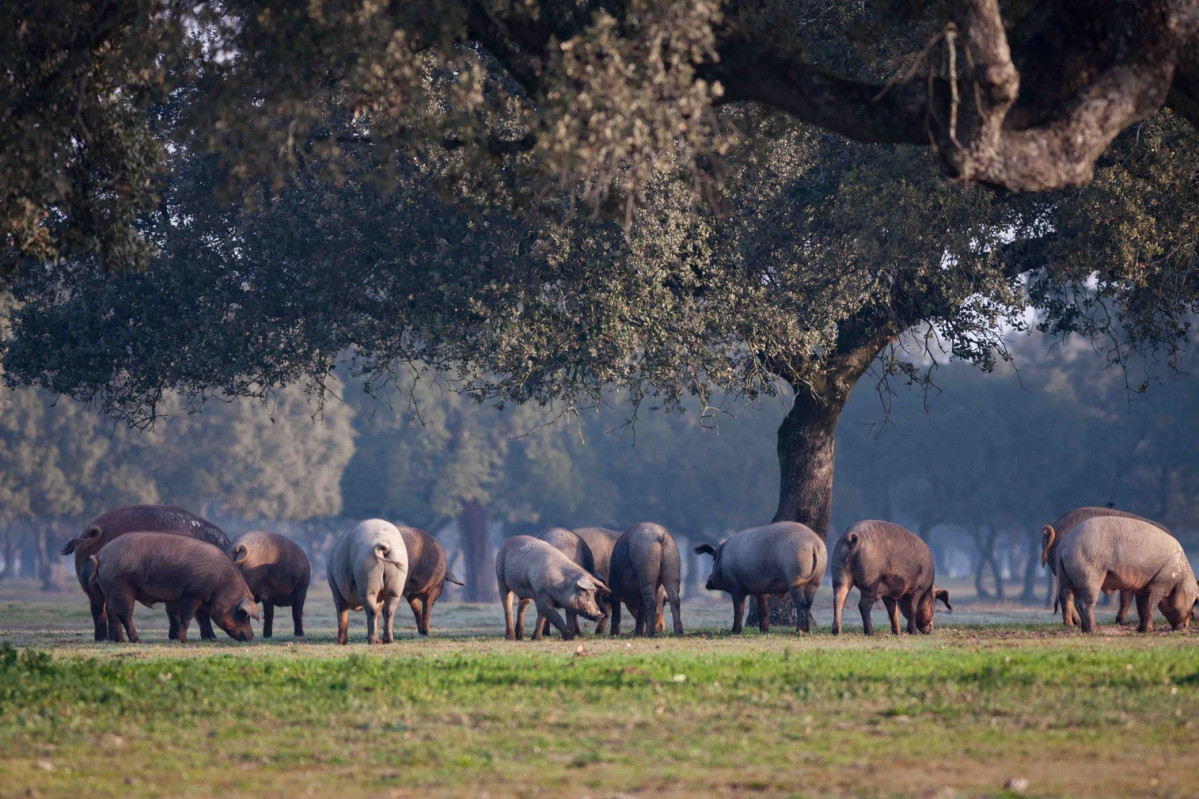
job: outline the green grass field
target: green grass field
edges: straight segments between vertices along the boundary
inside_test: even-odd
[[[138,609],[136,618],[148,643],[133,645],[94,644],[82,593],[42,594],[0,587],[0,796],[336,796],[340,797],[507,796],[1004,796],[1010,780],[1031,796],[1197,796],[1194,720],[1199,707],[1199,633],[1138,635],[1106,624],[1102,634],[1087,638],[1052,624],[1048,611],[959,605],[929,637],[830,635],[831,608],[823,595],[815,613],[820,630],[801,639],[791,630],[731,637],[729,603],[708,599],[684,603],[685,638],[504,642],[499,607],[447,603],[434,611],[434,638],[418,641],[407,617],[396,645],[334,647],[332,609],[318,589],[308,615],[311,638],[297,644],[286,622],[271,642],[171,645],[161,610]],[[360,613],[351,626],[352,640],[362,641]]]

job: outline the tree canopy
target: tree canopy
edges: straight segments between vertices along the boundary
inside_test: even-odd
[[[109,265],[144,264],[150,253],[137,219],[155,210],[155,179],[180,139],[194,136],[222,157],[233,180],[267,177],[278,190],[299,167],[319,164],[334,181],[344,174],[346,156],[386,174],[398,156],[430,152],[455,164],[454,174],[478,176],[500,164],[517,179],[506,191],[536,200],[552,190],[597,206],[608,200],[630,207],[663,169],[682,169],[701,185],[720,180],[723,159],[757,132],[732,125],[720,109],[750,102],[862,141],[926,145],[935,151],[950,176],[1014,189],[1040,191],[1088,183],[1098,159],[1119,134],[1165,105],[1193,123],[1199,119],[1199,13],[1194,0],[1119,0],[1101,4],[1072,0],[998,4],[998,0],[841,4],[778,0],[766,3],[576,0],[262,3],[107,0],[87,3],[41,0],[1,10],[0,120],[8,134],[0,145],[0,218],[6,268],[17,258],[99,253]]]

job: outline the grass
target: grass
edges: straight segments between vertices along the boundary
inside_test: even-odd
[[[1190,767],[1199,697],[1199,663],[1192,634],[1137,635],[1110,627],[1089,638],[1049,625],[1047,613],[976,607],[941,618],[932,637],[830,636],[827,607],[816,608],[822,631],[800,638],[791,631],[730,637],[727,604],[697,600],[683,605],[690,633],[681,638],[514,642],[497,639],[498,607],[449,604],[434,611],[435,638],[414,641],[409,627],[393,647],[333,646],[332,610],[318,601],[308,613],[311,641],[298,643],[288,634],[251,644],[168,644],[160,612],[138,610],[150,644],[123,646],[90,643],[89,620],[79,595],[21,597],[0,596],[0,687],[0,796],[563,796],[1003,796],[1009,779],[1028,780],[1027,795],[1187,795],[1195,791]]]

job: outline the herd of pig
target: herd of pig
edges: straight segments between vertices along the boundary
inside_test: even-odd
[[[303,636],[303,610],[310,579],[310,563],[302,548],[281,534],[252,530],[231,541],[219,527],[179,507],[138,504],[103,513],[62,551],[74,555],[77,576],[90,601],[96,640],[139,641],[132,619],[134,603],[165,605],[171,639],[184,642],[193,616],[204,639],[213,639],[213,622],[237,641],[250,641],[261,603],[263,637],[272,637],[274,607],[291,607],[295,636]],[[682,634],[679,549],[673,536],[661,525],[642,522],[622,532],[597,527],[551,528],[537,537],[521,535],[506,539],[496,555],[496,575],[508,639],[524,638],[524,613],[531,602],[536,608],[535,641],[556,628],[566,640],[580,633],[578,617],[597,622],[596,633],[620,634],[622,604],[633,617],[635,634],[652,635],[665,630],[664,608],[669,605],[675,634]],[[1122,594],[1118,621],[1122,623],[1135,596],[1141,632],[1152,631],[1154,611],[1159,609],[1175,630],[1186,629],[1199,604],[1199,585],[1179,542],[1162,525],[1121,511],[1090,507],[1073,509],[1042,530],[1042,560],[1060,581],[1059,599],[1065,624],[1094,631],[1093,607],[1101,592]],[[408,602],[421,635],[428,635],[430,611],[448,581],[462,585],[447,568],[446,554],[435,538],[421,530],[371,518],[344,533],[329,552],[327,574],[337,614],[339,644],[347,643],[350,610],[365,610],[368,643],[392,642],[395,613],[402,598]],[[851,587],[859,589],[864,633],[872,634],[871,609],[880,597],[885,605],[893,634],[899,634],[901,611],[909,633],[931,633],[936,600],[951,610],[948,593],[934,585],[934,562],[927,544],[900,525],[868,519],[849,527],[833,550],[834,634],[841,632],[843,609]],[[733,633],[741,633],[746,598],[757,599],[760,630],[769,630],[768,596],[789,596],[796,611],[797,631],[811,630],[813,597],[825,574],[828,557],[824,541],[802,523],[779,522],[737,533],[718,545],[700,544],[695,551],[713,558],[706,588],[730,593],[734,607]]]

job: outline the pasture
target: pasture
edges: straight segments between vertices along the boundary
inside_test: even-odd
[[[954,585],[955,614],[937,614],[937,629],[928,637],[861,636],[855,607],[846,636],[830,635],[831,597],[826,584],[815,607],[817,631],[801,638],[789,629],[731,637],[729,602],[707,597],[684,602],[685,638],[504,641],[500,605],[441,604],[433,613],[434,637],[417,641],[410,614],[399,616],[394,646],[366,647],[360,613],[352,619],[350,647],[333,646],[335,627],[327,590],[315,580],[307,615],[310,638],[297,644],[286,623],[271,641],[169,644],[162,610],[136,610],[146,644],[94,644],[85,600],[77,589],[45,595],[17,583],[0,589],[0,796],[374,797],[885,796],[1176,796],[1194,794],[1195,719],[1199,708],[1199,633],[1141,635],[1109,626],[1114,610],[1104,608],[1102,633],[1089,638],[1060,628],[1045,610],[974,605]],[[874,624],[886,628],[879,606]]]

